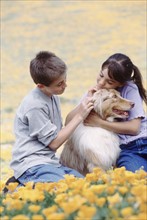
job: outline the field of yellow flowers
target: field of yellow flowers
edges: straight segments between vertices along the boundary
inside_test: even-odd
[[[68,66],[68,86],[61,99],[62,114],[64,119],[69,111],[76,105],[85,91],[95,84],[97,75],[104,60],[110,55],[117,52],[121,52],[130,56],[135,64],[139,67],[143,76],[143,81],[146,88],[147,83],[146,72],[146,1],[133,0],[129,1],[124,0],[102,1],[96,0],[92,1],[79,1],[75,0],[71,1],[18,0],[1,0],[1,47],[1,70],[2,74],[1,99],[1,148],[0,161],[1,165],[0,188],[0,219],[3,220],[115,220],[147,220],[147,194],[146,173],[142,170],[135,173],[131,173],[123,168],[111,170],[106,173],[101,172],[99,169],[95,169],[93,173],[89,174],[83,179],[77,179],[72,176],[65,176],[65,180],[60,181],[57,183],[38,183],[33,190],[32,183],[28,183],[25,187],[17,187],[16,183],[8,185],[9,193],[4,195],[2,191],[6,180],[13,175],[13,171],[9,168],[9,163],[11,159],[11,153],[14,137],[12,129],[15,112],[21,100],[28,92],[33,87],[28,70],[29,62],[39,50],[49,50],[54,52],[66,62]]]
[[[142,170],[140,170],[134,173],[126,171],[124,167],[111,170],[106,173],[103,172],[97,168],[94,169],[93,173],[87,174],[85,178],[76,178],[71,175],[65,175],[65,179],[55,183],[36,183],[35,188],[32,190],[33,183],[27,183],[25,187],[17,187],[17,183],[10,183],[8,187],[9,191],[5,196],[1,191],[0,208],[1,220],[57,220],[122,220],[147,220],[147,188],[146,181],[147,173]],[[1,188],[3,188],[4,184],[1,184]]]

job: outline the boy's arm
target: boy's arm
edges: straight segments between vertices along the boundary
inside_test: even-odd
[[[74,112],[72,116],[69,120],[68,123],[66,123],[65,127],[60,130],[56,138],[49,144],[49,147],[53,150],[57,150],[70,136],[74,131],[79,124],[86,118],[89,113],[93,108],[93,102],[92,98],[88,97],[86,97],[83,101],[78,107]]]
[[[79,110],[80,106],[79,104],[77,107],[70,112],[67,116],[65,120],[65,126],[76,116]]]
[[[75,115],[79,112],[80,106],[80,104],[68,114],[65,120],[65,125],[66,125],[71,121],[74,116],[75,118]],[[82,101],[85,97],[92,97],[94,93],[95,91],[96,93],[96,86],[95,86],[91,88],[90,88],[84,97],[83,99],[82,97]]]

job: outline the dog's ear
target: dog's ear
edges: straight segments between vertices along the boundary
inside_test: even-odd
[[[95,92],[92,97],[94,102],[98,100],[98,96],[99,98],[102,92],[103,91],[99,90]]]

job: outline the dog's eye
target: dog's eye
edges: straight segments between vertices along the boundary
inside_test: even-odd
[[[110,99],[110,97],[106,97],[102,100],[105,101],[107,100]]]
[[[117,95],[113,95],[112,99],[113,98],[117,98]]]

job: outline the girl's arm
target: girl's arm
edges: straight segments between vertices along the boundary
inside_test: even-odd
[[[135,106],[131,109],[130,114],[130,115],[127,121],[117,122],[110,122],[103,120],[99,117],[98,117],[94,111],[91,112],[84,122],[85,122],[85,125],[96,126],[94,127],[98,126],[108,130],[112,131],[116,133],[122,134],[133,135],[135,136],[136,135],[140,132],[141,122],[141,118],[145,117],[144,111],[143,109],[142,100],[139,93],[138,87],[133,83],[130,83],[125,86],[121,95],[125,98],[134,102],[135,104]]]
[[[100,118],[95,112],[91,112],[88,117],[84,120],[84,124],[89,126],[98,127],[104,128],[104,129],[112,131],[116,133],[123,134],[133,135],[137,135],[140,131],[141,122],[141,118],[139,118],[133,119],[129,121],[117,122],[112,122],[106,121]]]

